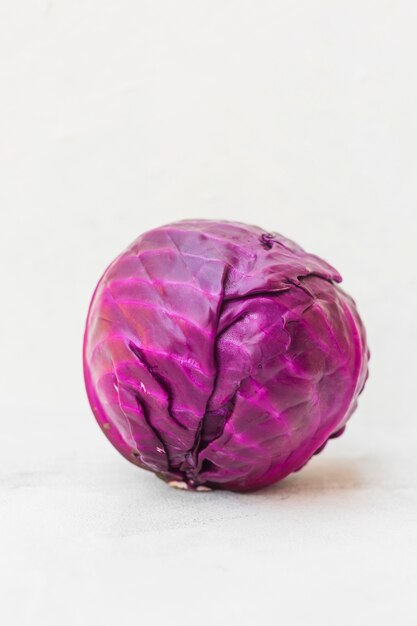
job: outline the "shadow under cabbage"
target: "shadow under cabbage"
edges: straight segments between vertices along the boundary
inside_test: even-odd
[[[326,492],[347,490],[352,491],[359,490],[368,484],[372,466],[372,460],[368,458],[343,459],[323,457],[319,459],[313,459],[301,470],[290,475],[281,481],[258,491],[251,492],[249,495],[254,497],[259,496],[276,495],[280,497],[290,497],[291,495]]]

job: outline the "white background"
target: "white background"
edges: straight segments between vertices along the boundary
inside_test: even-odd
[[[417,168],[417,3],[413,0],[189,0],[0,0],[0,427],[1,622],[8,625],[83,626],[134,623],[182,625],[237,624],[416,624],[417,552],[416,300]],[[86,402],[81,371],[81,341],[88,302],[98,277],[108,263],[143,230],[187,216],[237,219],[282,232],[331,262],[345,277],[344,287],[354,295],[367,327],[372,354],[370,380],[345,436],[334,442],[302,472],[265,491],[249,495],[225,493],[193,494],[173,490],[123,460],[100,434]]]

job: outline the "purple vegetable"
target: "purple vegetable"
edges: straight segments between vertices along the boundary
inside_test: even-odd
[[[368,353],[364,328],[352,299],[335,284],[341,281],[340,274],[327,263],[281,235],[239,223],[189,220],[158,228],[142,235],[106,269],[92,297],[84,339],[84,374],[88,396],[94,415],[110,441],[128,460],[175,485],[194,489],[217,488],[245,491],[264,487],[299,469],[332,438],[341,434],[356,405],[367,376]]]

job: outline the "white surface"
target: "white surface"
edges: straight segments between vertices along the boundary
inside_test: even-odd
[[[415,76],[417,9],[415,1],[194,1],[3,0],[0,4],[0,260],[2,291],[0,306],[0,521],[1,621],[9,625],[109,626],[126,622],[188,624],[416,624],[417,433],[415,408],[417,285],[416,231],[417,181],[417,96]],[[345,277],[345,288],[355,296],[368,329],[372,355],[370,381],[346,434],[301,472],[274,488],[249,496],[224,493],[192,494],[171,490],[121,459],[98,431],[85,400],[80,363],[83,325],[90,294],[105,265],[142,230],[177,219],[208,216],[246,221],[282,232],[333,263]]]

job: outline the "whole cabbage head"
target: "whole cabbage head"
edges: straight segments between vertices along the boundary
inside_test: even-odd
[[[283,236],[241,223],[204,220],[187,220],[158,228],[142,235],[106,269],[95,290],[89,310],[84,339],[84,377],[91,408],[104,433],[123,456],[140,467],[152,471],[172,485],[192,489],[223,488],[239,491],[255,490],[279,480],[300,468],[332,438],[340,435],[355,408],[367,376],[368,353],[364,328],[352,299],[337,285],[342,279],[334,268]]]

